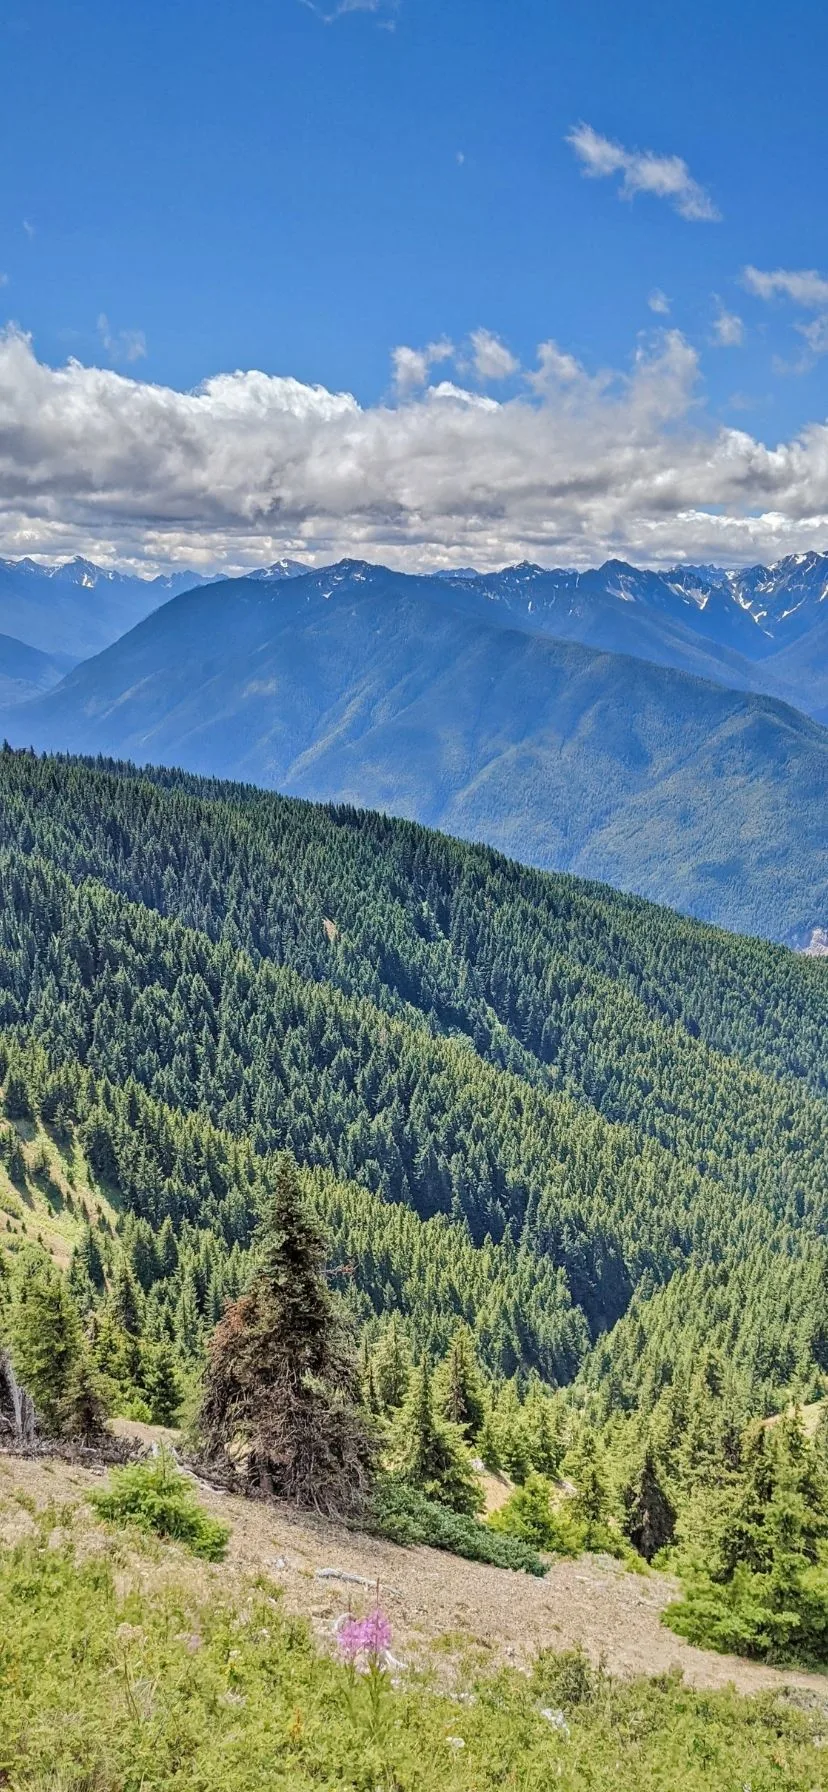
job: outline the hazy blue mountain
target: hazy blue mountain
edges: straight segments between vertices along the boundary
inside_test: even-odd
[[[483,839],[537,866],[575,870],[730,926],[799,942],[828,921],[828,731],[777,700],[725,688],[678,670],[503,624],[503,611],[476,591],[350,562],[300,578],[226,582],[187,592],[164,605],[104,653],[76,668],[53,693],[1,716],[0,726],[14,744],[127,757],[255,782],[299,795],[388,809],[469,838]]]
[[[452,574],[451,590],[485,599],[513,625],[617,652],[624,652],[720,681],[733,688],[768,692],[822,719],[828,698],[819,668],[828,654],[828,556],[810,554],[789,557],[772,567],[754,567],[736,573],[709,566],[678,566],[663,572],[637,568],[617,560],[583,572],[563,568],[548,570],[526,563],[492,574]]]
[[[638,569],[619,561],[583,573],[565,569],[548,570],[526,563],[492,575],[455,576],[451,582],[452,593],[484,600],[509,625],[617,652],[623,652],[720,680],[735,688],[776,690],[772,677],[759,673],[753,661],[753,637],[759,632],[753,618],[736,604],[726,588],[706,594],[704,608],[691,592],[669,582],[669,575]]]
[[[48,655],[14,638],[0,634],[0,706],[6,706],[30,699],[55,687],[75,663],[71,656],[62,654]]]
[[[0,560],[0,629],[48,654],[65,653],[75,661],[99,652],[171,597],[191,588],[215,581],[219,575],[205,576],[187,569],[149,579],[102,569],[86,559],[77,558],[62,565],[47,568],[28,558],[18,561]],[[294,576],[307,570],[295,561],[282,561],[258,575],[270,579]]]
[[[826,648],[815,634],[812,642],[817,662],[828,647],[828,556],[805,554],[786,558],[774,566],[731,571],[704,565],[684,565],[660,572],[614,560],[587,571],[522,564],[489,574],[460,568],[427,575],[448,602],[511,627],[639,657],[722,682],[730,688],[765,691],[820,717],[826,705],[821,681],[812,674],[809,650],[791,654],[788,649],[817,629],[826,630]],[[150,580],[103,570],[84,559],[51,569],[26,561],[0,561],[0,629],[47,652],[63,652],[82,659],[110,644],[170,597],[220,578],[185,570]],[[304,577],[309,570],[295,559],[285,558],[245,575],[256,584]]]
[[[815,719],[828,724],[828,614],[824,614],[805,632],[799,634],[787,645],[775,654],[770,662],[774,676],[781,688],[803,694],[801,704]]]

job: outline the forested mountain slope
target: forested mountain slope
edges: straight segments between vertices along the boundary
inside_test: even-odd
[[[491,852],[355,810],[330,810],[173,774],[46,760],[5,752],[0,759],[4,907],[0,924],[0,1016],[13,1066],[82,1136],[128,1210],[158,1230],[166,1217],[210,1232],[218,1295],[233,1244],[245,1245],[269,1153],[286,1145],[318,1178],[343,1250],[356,1260],[355,1292],[379,1312],[400,1305],[400,1262],[422,1253],[442,1326],[447,1306],[477,1327],[485,1360],[505,1373],[521,1362],[555,1381],[569,1381],[600,1336],[619,1322],[586,1367],[611,1403],[635,1401],[689,1364],[700,1324],[725,1343],[750,1405],[769,1410],[793,1382],[806,1386],[828,1363],[825,1164],[828,1151],[828,984],[823,963],[701,926],[610,891],[524,869]],[[210,1276],[196,1282],[196,1324],[205,1322]]]
[[[85,663],[44,699],[6,712],[1,723],[14,744],[180,763],[197,772],[239,776],[308,797],[384,808],[499,847],[534,864],[598,877],[720,923],[803,944],[825,921],[828,884],[828,732],[770,697],[734,692],[677,671],[504,625],[496,605],[455,587],[346,562],[323,573],[279,581],[243,580],[206,587],[174,599],[96,659]]]

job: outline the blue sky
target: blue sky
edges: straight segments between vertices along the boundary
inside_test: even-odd
[[[810,2],[661,4],[592,0],[562,8],[543,0],[345,0],[254,0],[145,0],[140,4],[6,0],[0,22],[4,101],[0,123],[0,317],[27,333],[39,368],[60,368],[69,356],[140,383],[185,390],[237,368],[354,394],[362,408],[420,401],[418,371],[505,404],[535,402],[538,345],[552,341],[588,381],[611,369],[622,382],[640,357],[659,358],[660,332],[679,337],[695,357],[683,405],[666,406],[665,435],[729,427],[770,448],[825,420],[828,398],[828,284],[802,282],[803,273],[828,277],[822,171],[828,163],[828,9]],[[0,550],[64,551],[90,531],[84,494],[62,504],[46,490],[32,513],[11,493]],[[319,554],[357,539],[326,521],[312,538],[300,525],[309,501],[299,496],[275,528],[273,483],[259,505],[262,540]],[[552,528],[545,557],[580,557],[607,544],[644,551],[648,534],[594,518]],[[102,553],[139,558],[154,526],[149,492],[147,528],[110,519],[93,534]],[[508,529],[477,531],[478,556],[532,546],[538,527],[516,515]],[[466,554],[444,517],[420,551],[426,559]],[[454,354],[396,363],[404,378],[393,387],[394,351],[447,341]],[[777,506],[780,496],[758,489],[731,501],[742,517]],[[169,531],[145,550],[159,561],[179,556],[187,542]],[[731,502],[706,488],[684,495],[710,516]],[[811,491],[803,546],[828,534]],[[239,532],[239,555],[256,554],[255,528]],[[695,552],[692,541],[675,528],[675,552]],[[215,534],[217,555],[226,556],[232,531]],[[784,498],[795,526],[802,492]],[[203,560],[212,521],[193,543]],[[594,384],[580,407],[601,410]],[[375,545],[395,548],[392,522]],[[388,516],[399,513],[399,489],[387,497]],[[416,553],[410,528],[396,544]],[[736,536],[722,546],[742,558]],[[570,140],[581,123],[595,134]],[[657,555],[671,551],[658,530]]]

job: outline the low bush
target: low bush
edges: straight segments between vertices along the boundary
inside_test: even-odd
[[[576,1557],[585,1551],[606,1553],[627,1561],[630,1566],[640,1567],[639,1560],[617,1531],[603,1519],[590,1519],[582,1516],[574,1499],[555,1500],[552,1484],[540,1474],[530,1474],[523,1485],[517,1487],[503,1506],[489,1517],[488,1526],[502,1536],[520,1540],[533,1547],[559,1556]]]
[[[542,1576],[547,1570],[537,1551],[520,1538],[491,1531],[489,1526],[427,1498],[418,1490],[400,1479],[388,1477],[379,1483],[375,1491],[368,1523],[375,1532],[401,1544],[425,1544],[468,1559]]]
[[[190,1481],[178,1470],[168,1453],[163,1452],[151,1462],[133,1464],[112,1472],[109,1488],[90,1494],[90,1502],[97,1515],[112,1523],[134,1525],[143,1531],[180,1542],[193,1554],[211,1561],[219,1561],[224,1557],[230,1528],[206,1514],[196,1500]]]
[[[728,1582],[716,1582],[700,1569],[684,1574],[684,1597],[666,1608],[663,1619],[675,1633],[698,1646],[758,1658],[773,1663],[791,1662],[824,1669],[828,1654],[828,1564],[803,1562],[799,1573],[787,1583],[778,1574],[753,1572],[741,1564]]]

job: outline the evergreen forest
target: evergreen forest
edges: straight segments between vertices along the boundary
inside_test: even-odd
[[[382,1470],[370,1520],[402,1541],[424,1534],[447,1547],[543,1572],[538,1553],[598,1548],[646,1561],[672,1550],[685,1590],[670,1620],[689,1639],[777,1659],[828,1660],[828,1428],[821,1403],[828,1387],[828,970],[822,961],[711,928],[601,886],[529,870],[494,853],[375,813],[310,804],[174,772],[5,751],[0,756],[0,1087],[0,1340],[52,1434],[91,1432],[105,1410],[162,1424],[223,1423],[253,1398],[251,1338],[269,1349],[272,1378],[290,1374],[277,1329],[315,1312],[324,1351],[304,1337],[318,1433],[361,1485]],[[515,1491],[485,1527],[473,1463],[506,1473]],[[257,1421],[261,1461],[286,1465],[283,1406]]]

